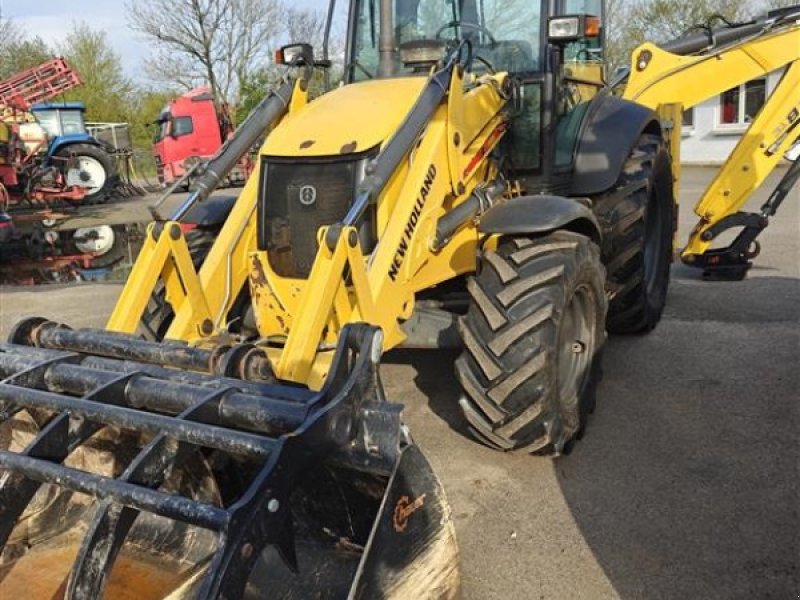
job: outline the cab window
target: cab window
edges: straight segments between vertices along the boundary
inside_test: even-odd
[[[85,133],[85,126],[82,112],[77,110],[70,111],[61,111],[61,120],[62,130],[64,135],[77,134]]]
[[[183,117],[177,117],[172,120],[172,124],[171,135],[174,137],[181,137],[193,133],[193,125],[192,118],[188,116]]]
[[[540,40],[541,26],[540,3],[529,0],[395,0],[393,7],[393,28],[395,49],[405,42],[436,39],[448,42],[467,39],[472,42],[474,53],[483,60],[475,65],[477,70],[485,62],[495,70],[517,73],[541,71]],[[355,30],[348,74],[351,80],[361,80],[374,76],[377,71],[379,58],[379,0],[356,0]],[[412,71],[404,67],[395,56],[395,76],[412,75]]]

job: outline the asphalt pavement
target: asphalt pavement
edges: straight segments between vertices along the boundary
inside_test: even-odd
[[[570,455],[556,460],[497,453],[472,442],[457,408],[458,387],[452,373],[453,353],[397,351],[386,356],[382,373],[390,399],[406,404],[406,418],[419,445],[427,454],[443,482],[453,508],[461,552],[464,599],[784,599],[800,597],[800,259],[800,191],[795,190],[763,237],[763,252],[744,282],[703,282],[696,271],[676,263],[664,319],[650,336],[611,337],[605,356],[605,375],[586,435]],[[4,337],[15,321],[26,315],[43,315],[77,326],[102,326],[119,292],[119,285],[87,285],[0,289],[0,332]],[[695,222],[691,209],[714,170],[685,168],[681,188],[681,240]],[[758,207],[768,193],[762,190],[751,200],[752,209]]]

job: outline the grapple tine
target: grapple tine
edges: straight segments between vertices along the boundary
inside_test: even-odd
[[[43,388],[80,397],[97,392],[98,386],[104,386],[123,376],[137,379],[123,394],[111,395],[107,403],[114,403],[113,397],[125,398],[130,407],[177,414],[189,408],[206,397],[210,390],[225,388],[229,393],[206,405],[203,411],[193,415],[192,420],[213,425],[225,422],[251,431],[276,435],[295,429],[303,422],[312,404],[308,403],[310,394],[287,394],[288,398],[275,398],[264,395],[264,391],[271,391],[275,386],[248,387],[245,383],[230,379],[215,381],[212,376],[201,376],[192,383],[177,381],[146,370],[130,368],[111,370],[100,368],[88,359],[66,363],[57,351],[42,351],[55,354],[42,363],[39,356],[22,358],[0,347],[0,377],[4,373],[14,373],[16,369],[26,368],[24,375],[29,378],[36,374],[36,381],[31,380],[26,387]],[[69,355],[80,359],[80,355]]]
[[[71,491],[85,494],[100,499],[113,499],[115,502],[170,519],[212,530],[219,531],[225,527],[229,518],[228,512],[208,504],[197,502],[172,494],[150,490],[134,484],[88,473],[81,470],[54,464],[47,461],[22,456],[12,452],[0,451],[0,467],[23,474],[26,477],[44,483],[57,482],[59,486]]]
[[[43,387],[45,374],[51,366],[66,362],[78,362],[81,358],[80,354],[60,352],[54,355],[38,355],[32,362],[27,362],[20,370],[12,371],[11,375],[0,381],[0,384],[19,385],[33,387]],[[0,422],[9,418],[19,410],[12,401],[0,399]]]
[[[265,437],[201,423],[177,421],[174,417],[141,411],[125,407],[99,403],[94,400],[70,397],[50,392],[12,386],[0,383],[0,401],[4,400],[29,409],[40,409],[59,412],[64,411],[78,417],[125,429],[129,429],[154,434],[165,431],[171,436],[182,441],[254,458],[266,458],[273,449],[275,441]]]
[[[139,513],[130,507],[117,505],[109,501],[104,501],[98,506],[71,571],[67,588],[67,596],[76,600],[91,599],[102,597],[109,573],[124,542]],[[188,444],[177,442],[162,434],[158,434],[131,463],[119,479],[154,489],[163,484],[171,470],[179,466],[186,457],[190,448]],[[232,390],[228,389],[214,390],[202,400],[179,415],[178,419],[188,419],[200,412],[206,404],[219,399]]]
[[[76,427],[70,427],[70,415],[62,414],[53,418],[34,440],[22,451],[25,456],[44,459],[56,463],[62,462],[76,446],[83,442],[99,430],[100,426],[89,421],[80,421]],[[0,520],[0,549],[5,545],[16,521],[21,515],[40,487],[41,483],[33,479],[21,477],[18,473],[11,473],[0,486],[0,503],[4,518]],[[75,362],[79,355],[68,354],[60,357],[46,359],[32,367],[4,380],[0,385],[10,385],[24,381],[30,385],[43,385],[47,369],[65,362]],[[96,392],[119,391],[120,386],[126,382],[132,375],[120,375]],[[23,408],[6,400],[3,414],[9,417]],[[114,398],[118,394],[113,394],[109,397]]]

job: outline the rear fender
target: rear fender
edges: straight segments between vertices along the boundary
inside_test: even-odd
[[[522,196],[496,205],[489,209],[482,218],[478,227],[480,233],[488,235],[494,234],[503,235],[544,235],[563,228],[589,237],[599,245],[602,240],[601,229],[592,211],[577,199],[546,195]]]
[[[659,117],[654,111],[636,103],[613,96],[603,95],[598,97],[592,102],[596,105],[590,109],[579,140],[575,158],[575,165],[570,192],[571,196],[593,196],[607,191],[615,185],[626,161],[643,132],[662,135]]]
[[[103,147],[97,140],[87,133],[78,133],[74,134],[64,135],[52,139],[48,148],[47,157],[48,160],[61,151],[71,145],[78,144],[88,144],[103,148]]]

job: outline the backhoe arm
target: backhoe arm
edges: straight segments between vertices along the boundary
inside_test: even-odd
[[[668,52],[651,44],[645,44],[634,52],[631,76],[623,96],[654,109],[670,104],[679,105],[684,110],[753,79],[783,69],[782,78],[727,160],[694,208],[700,219],[681,255],[686,263],[710,269],[730,261],[743,266],[731,274],[742,277],[754,249],[733,247],[728,258],[716,251],[712,256],[709,249],[722,231],[731,227],[742,227],[771,215],[748,215],[738,212],[780,162],[783,156],[800,137],[800,9],[769,19],[765,19],[737,28],[726,28],[719,38],[728,42],[725,47],[707,49],[702,55],[682,56]],[[680,51],[698,49],[680,40],[667,46]]]

